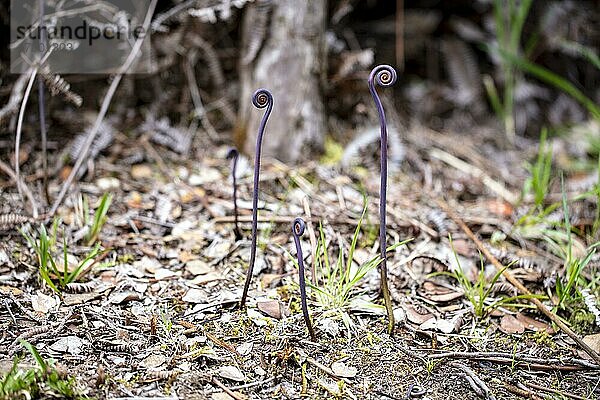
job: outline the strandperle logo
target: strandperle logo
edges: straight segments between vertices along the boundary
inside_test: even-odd
[[[138,26],[131,30],[131,20],[126,21],[129,23],[122,25],[112,25],[98,26],[90,24],[87,20],[83,20],[82,24],[78,26],[72,26],[68,25],[64,26],[32,26],[18,26],[16,29],[18,40],[27,39],[44,41],[54,43],[70,43],[84,41],[88,46],[92,46],[96,40],[119,40],[128,39],[132,40],[143,39],[145,36],[145,30],[143,26]],[[41,47],[42,51],[50,48],[46,45],[45,47]]]
[[[88,2],[59,2],[43,0],[11,0],[11,73],[24,73],[37,63],[42,62],[55,73],[66,74],[72,73],[83,74],[109,74],[118,71],[131,52],[136,42],[143,41],[135,64],[127,73],[148,73],[152,71],[152,58],[149,34],[143,25],[150,1],[134,0],[110,0],[96,3]]]

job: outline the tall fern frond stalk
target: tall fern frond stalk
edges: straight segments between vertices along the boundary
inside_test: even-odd
[[[265,127],[273,107],[273,97],[270,91],[266,89],[259,89],[254,94],[252,100],[254,106],[260,109],[266,109],[260,124],[258,131],[256,146],[254,172],[253,199],[252,219],[251,244],[251,254],[245,283],[239,307],[244,308],[252,277],[256,254],[257,236],[257,219],[258,195],[261,149]]]
[[[306,224],[302,218],[297,218],[293,221],[292,228],[292,232],[294,239],[297,252],[299,284],[301,299],[301,305],[304,319],[311,337],[314,342],[316,339],[316,335],[311,322],[308,310],[306,290],[305,272],[304,270],[303,255],[300,241],[300,237],[304,234]]]
[[[388,318],[388,333],[392,334],[394,326],[394,319],[392,302],[388,284],[388,274],[386,261],[387,255],[386,251],[387,247],[386,234],[386,205],[387,183],[387,125],[383,107],[375,86],[388,87],[393,85],[397,79],[397,75],[395,69],[388,65],[379,65],[371,71],[368,81],[369,88],[377,109],[380,121],[381,151],[381,169],[380,198],[380,233],[379,238],[380,254],[382,261],[380,265],[380,288],[383,295],[386,311]]]

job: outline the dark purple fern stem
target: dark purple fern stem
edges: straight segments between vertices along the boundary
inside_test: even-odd
[[[306,325],[313,341],[316,341],[316,335],[311,322],[308,310],[306,291],[305,273],[304,269],[303,256],[300,240],[300,237],[304,234],[305,228],[305,223],[303,219],[298,217],[294,221],[292,225],[292,232],[294,239],[297,252],[298,269],[302,311]]]
[[[270,91],[266,89],[258,89],[253,95],[252,102],[254,106],[260,109],[267,108],[261,121],[258,131],[256,146],[254,172],[252,228],[251,237],[252,242],[251,247],[251,255],[242,297],[239,305],[244,308],[252,277],[256,254],[257,236],[257,219],[258,193],[260,166],[260,160],[262,143],[265,127],[273,107],[273,97]]]
[[[378,65],[371,72],[368,81],[369,88],[377,109],[380,121],[381,149],[381,173],[380,196],[380,234],[379,238],[380,244],[380,255],[382,259],[380,266],[381,290],[383,294],[388,318],[388,331],[391,335],[394,325],[394,316],[388,284],[386,258],[387,256],[386,251],[387,247],[386,240],[386,204],[387,182],[387,127],[385,115],[383,107],[375,86],[388,87],[394,84],[397,78],[396,72],[394,68],[388,65]]]
[[[237,149],[231,148],[227,154],[227,159],[232,159],[231,172],[232,177],[233,193],[232,192],[234,209],[235,234],[236,240],[240,240],[242,238],[242,234],[239,225],[238,217],[237,196],[237,181],[236,172],[239,153]]]

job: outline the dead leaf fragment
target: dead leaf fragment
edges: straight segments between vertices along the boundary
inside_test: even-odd
[[[119,189],[121,185],[119,179],[112,177],[103,177],[98,179],[97,178],[96,185],[102,192]]]
[[[585,336],[583,339],[584,343],[585,343],[593,349],[596,353],[600,354],[600,333],[598,334],[594,334]]]
[[[198,289],[192,288],[182,297],[182,301],[190,303],[201,304],[207,303],[208,301],[208,297],[205,291]]]
[[[443,294],[431,295],[427,295],[427,298],[432,301],[439,303],[446,303],[457,299],[462,297],[465,294],[462,292],[450,292]]]
[[[436,330],[437,328],[437,321],[435,317],[428,319],[418,327],[422,330]]]
[[[161,354],[151,354],[142,361],[141,364],[144,367],[150,369],[154,369],[159,367],[164,364],[167,360],[167,357]]]
[[[203,275],[208,273],[212,271],[213,269],[205,262],[201,260],[192,260],[187,262],[186,269],[188,272],[195,276],[196,275]]]
[[[422,324],[430,319],[434,318],[433,314],[432,314],[425,310],[424,312],[420,312],[414,307],[409,305],[404,307],[404,311],[405,309],[407,319],[411,322],[418,325]]]
[[[67,293],[63,294],[63,301],[65,305],[69,306],[78,304],[82,304],[102,296],[102,293],[98,291],[98,292],[85,293],[77,294],[73,294]]]
[[[51,345],[50,348],[55,351],[63,353],[68,353],[72,355],[77,355],[81,353],[81,349],[87,342],[75,336],[69,336],[61,338]]]
[[[513,316],[507,314],[502,317],[500,324],[500,329],[505,333],[511,334],[520,333],[524,333],[525,327],[523,323]]]
[[[236,348],[236,350],[240,355],[245,356],[251,353],[253,348],[253,343],[251,342],[247,342],[243,343]]]
[[[39,291],[38,290],[38,294],[32,296],[31,299],[32,307],[34,311],[39,312],[45,314],[59,305],[58,300],[52,296],[48,296]]]
[[[356,367],[348,366],[342,362],[339,361],[337,362],[332,363],[331,368],[334,373],[337,377],[346,378],[353,378],[357,375],[358,371]]]
[[[258,302],[257,305],[258,310],[270,317],[278,320],[285,316],[289,315],[289,312],[285,306],[280,302],[276,300],[266,301]]]
[[[125,291],[121,292],[115,293],[110,296],[109,301],[113,304],[120,304],[126,302],[133,301],[137,301],[141,300],[141,297],[139,293],[132,291]]]
[[[549,325],[541,321],[536,320],[519,312],[516,314],[516,318],[526,327],[524,328],[535,331],[545,331],[549,334],[555,333],[554,329]]]
[[[178,274],[177,273],[166,268],[161,268],[157,270],[156,270],[154,274],[156,280],[162,280],[172,278],[178,276]]]
[[[219,368],[219,375],[223,378],[231,380],[240,382],[245,380],[245,377],[238,367],[231,365],[229,366],[223,366]]]
[[[20,289],[14,287],[8,286],[0,286],[0,294],[5,295],[21,296],[23,293],[24,292]]]
[[[203,275],[199,275],[194,278],[191,282],[192,284],[197,285],[201,285],[215,281],[222,280],[226,279],[225,278],[225,277],[219,273],[215,271],[212,271],[208,273]]]
[[[216,392],[218,393],[213,393],[211,396],[211,400],[236,400],[235,398],[224,392]],[[241,399],[245,400],[249,397],[239,392],[233,392],[237,397],[237,399]]]

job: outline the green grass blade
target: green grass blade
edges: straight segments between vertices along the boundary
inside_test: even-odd
[[[600,107],[592,100],[586,96],[570,82],[558,75],[545,68],[530,62],[520,57],[510,53],[502,49],[498,49],[501,57],[508,61],[523,71],[532,75],[538,79],[547,83],[561,90],[572,97],[583,105],[596,120],[600,120]]]

